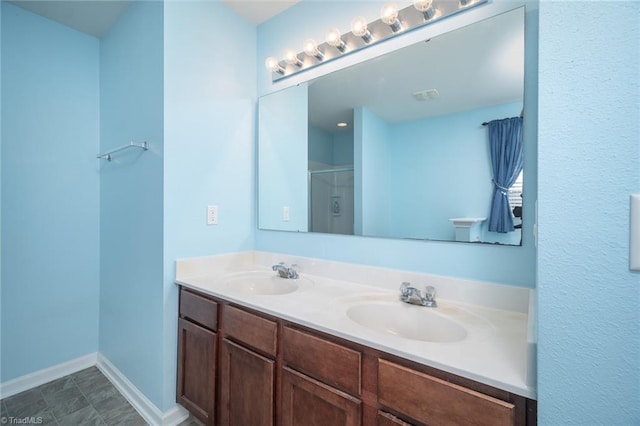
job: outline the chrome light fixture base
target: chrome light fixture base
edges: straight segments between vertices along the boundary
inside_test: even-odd
[[[319,65],[359,50],[376,44],[384,40],[427,25],[460,12],[468,10],[488,2],[488,0],[461,0],[457,1],[447,0],[433,0],[429,13],[422,12],[412,5],[406,7],[398,12],[398,20],[401,24],[401,29],[385,23],[380,19],[367,24],[367,32],[371,38],[354,35],[351,31],[341,34],[341,42],[335,46],[326,42],[317,45],[317,49],[322,54],[309,56],[302,50],[297,56],[299,63],[291,64],[283,59],[278,62],[279,68],[271,74],[272,82],[278,81]]]

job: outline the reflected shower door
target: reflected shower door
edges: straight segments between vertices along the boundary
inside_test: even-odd
[[[309,215],[310,231],[315,232],[353,235],[354,228],[354,181],[353,168],[317,170],[309,171]]]

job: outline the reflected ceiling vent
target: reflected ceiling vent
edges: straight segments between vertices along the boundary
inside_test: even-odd
[[[436,89],[430,89],[426,90],[420,91],[413,93],[413,97],[418,101],[426,101],[438,98],[440,96],[438,90]]]

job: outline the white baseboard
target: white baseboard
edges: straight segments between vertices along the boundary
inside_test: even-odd
[[[189,414],[187,410],[178,405],[164,413],[159,410],[134,384],[130,382],[122,372],[116,367],[103,355],[100,352],[97,357],[97,366],[102,372],[147,422],[152,425],[156,426],[175,426],[188,418]]]
[[[72,360],[67,362],[34,372],[0,384],[0,399],[6,398],[24,391],[41,385],[92,366],[96,365],[98,354],[93,353]]]
[[[184,421],[189,417],[189,412],[184,408],[177,404],[174,408],[165,412],[163,416],[163,426],[174,426],[178,425]]]
[[[93,353],[58,365],[28,374],[0,384],[0,399],[6,398],[65,376],[93,366],[97,367],[150,425],[157,426],[175,426],[187,419],[189,415],[188,411],[178,404],[171,409],[163,413],[132,383],[101,353]]]

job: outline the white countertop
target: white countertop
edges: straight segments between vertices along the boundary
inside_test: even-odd
[[[255,263],[256,256],[239,255],[204,258],[193,260],[178,261],[176,280],[177,284],[214,296],[336,336],[508,391],[525,397],[536,398],[535,389],[527,382],[531,380],[531,369],[527,360],[529,345],[527,339],[528,313],[472,304],[461,301],[444,298],[447,292],[442,290],[443,298],[437,297],[438,308],[428,308],[410,305],[416,309],[435,309],[437,313],[463,326],[468,332],[466,338],[457,342],[438,343],[414,340],[370,329],[351,320],[346,313],[348,307],[365,302],[380,303],[399,303],[399,283],[391,283],[394,289],[342,280],[310,273],[314,268],[301,265],[301,285],[301,290],[279,295],[255,295],[240,291],[226,280],[230,273],[253,270],[274,273],[263,263]]]

